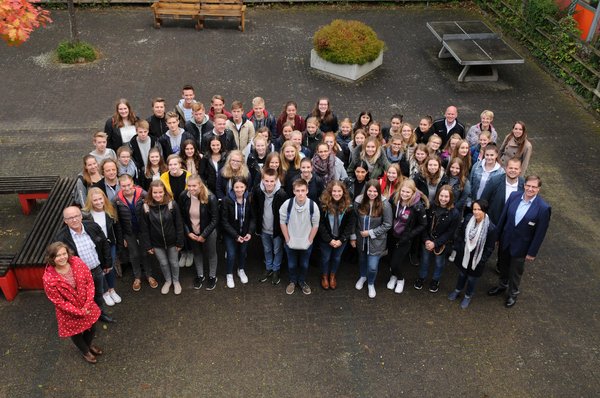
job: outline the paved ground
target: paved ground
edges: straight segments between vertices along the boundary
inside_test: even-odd
[[[104,57],[93,65],[63,68],[50,63],[46,54],[69,33],[65,12],[53,12],[54,23],[17,49],[0,46],[1,93],[0,100],[0,174],[73,174],[80,169],[80,156],[90,149],[90,133],[101,129],[117,98],[127,97],[141,116],[148,116],[152,96],[166,96],[172,106],[183,83],[194,83],[203,102],[216,93],[247,103],[257,94],[266,97],[267,107],[278,112],[285,100],[296,99],[303,114],[319,95],[328,95],[338,115],[354,117],[363,109],[371,109],[382,121],[398,110],[414,123],[421,114],[441,115],[447,104],[458,104],[461,121],[475,123],[482,108],[494,109],[498,131],[504,136],[514,119],[525,119],[535,149],[531,169],[544,177],[543,195],[554,206],[552,224],[537,262],[527,270],[518,306],[506,311],[500,299],[487,297],[484,292],[496,279],[492,271],[484,274],[471,307],[465,312],[445,298],[456,277],[454,267],[448,267],[437,295],[411,288],[398,297],[385,289],[386,271],[380,273],[375,301],[354,290],[357,266],[344,263],[339,290],[330,293],[317,289],[318,269],[311,267],[309,281],[315,290],[311,296],[286,296],[282,288],[255,283],[261,265],[251,258],[249,285],[231,290],[224,288],[222,270],[216,291],[191,290],[191,270],[183,270],[184,294],[165,297],[145,286],[141,293],[133,294],[129,272],[117,285],[125,301],[110,311],[120,322],[99,331],[98,341],[108,352],[94,368],[81,360],[70,342],[58,340],[52,307],[41,292],[21,292],[12,304],[0,299],[0,397],[65,396],[395,396],[597,396],[600,391],[600,349],[598,308],[600,281],[597,252],[600,235],[596,188],[600,183],[598,122],[528,58],[524,66],[502,66],[498,83],[456,83],[460,68],[453,61],[436,59],[439,45],[424,25],[428,21],[480,17],[468,9],[441,9],[416,7],[355,9],[310,7],[297,9],[250,9],[245,34],[215,22],[202,32],[193,31],[190,23],[167,23],[162,30],[154,30],[149,9],[86,10],[78,13],[83,38],[97,45]],[[340,83],[309,70],[310,37],[317,27],[339,17],[360,19],[372,25],[389,47],[382,68],[359,84]],[[0,197],[0,251],[15,251],[34,219],[20,216],[16,197]],[[410,269],[408,279],[414,279],[417,269]]]

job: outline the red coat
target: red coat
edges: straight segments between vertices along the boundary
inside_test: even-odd
[[[94,297],[95,289],[93,279],[90,271],[83,261],[79,257],[73,256],[69,260],[76,286],[76,290],[51,266],[47,266],[43,278],[43,283],[46,295],[51,302],[55,305],[58,327],[58,333],[60,337],[69,337],[81,333],[89,328],[98,320],[101,311],[94,301]]]

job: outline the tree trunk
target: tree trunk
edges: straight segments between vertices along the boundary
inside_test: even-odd
[[[68,11],[70,26],[71,42],[76,45],[79,41],[79,35],[78,33],[76,17],[74,4],[74,0],[67,0],[68,7]]]

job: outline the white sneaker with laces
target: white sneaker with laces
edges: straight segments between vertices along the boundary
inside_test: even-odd
[[[228,274],[226,275],[226,279],[227,287],[230,288],[234,288],[235,286],[234,280],[233,278],[233,274]]]
[[[181,294],[182,290],[181,284],[179,282],[175,282],[173,283],[174,289],[174,294],[177,295]]]
[[[116,291],[114,289],[110,291],[109,290],[109,294],[112,299],[113,300],[115,304],[121,303],[122,302],[122,298],[118,295]]]
[[[248,278],[244,270],[245,269],[241,269],[239,270],[238,271],[238,275],[242,284],[244,284],[248,283]]]
[[[161,294],[165,295],[168,294],[172,283],[170,282],[172,281],[167,281],[163,286],[161,289]]]
[[[399,294],[403,292],[404,286],[404,279],[400,280],[398,280],[398,281],[395,288],[394,292]]]
[[[387,287],[388,289],[393,290],[395,287],[398,280],[399,279],[395,276],[393,274],[390,278],[389,283],[388,281]]]
[[[365,277],[360,277],[357,282],[356,281],[355,287],[357,290],[361,290],[363,288],[365,281],[366,283],[367,278]]]
[[[374,286],[375,285],[368,285],[368,297],[372,299],[376,297],[376,292]]]
[[[112,298],[108,292],[103,295],[104,302],[109,306],[114,306],[115,304],[114,300]]]

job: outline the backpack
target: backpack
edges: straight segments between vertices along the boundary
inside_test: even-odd
[[[284,224],[288,225],[290,219],[291,211],[293,206],[294,200],[294,198],[290,198],[288,202],[287,212],[286,223]],[[312,218],[314,214],[314,206],[313,208],[314,201],[311,200],[313,199],[307,198],[309,202],[309,207],[311,222],[311,227],[312,225]]]

